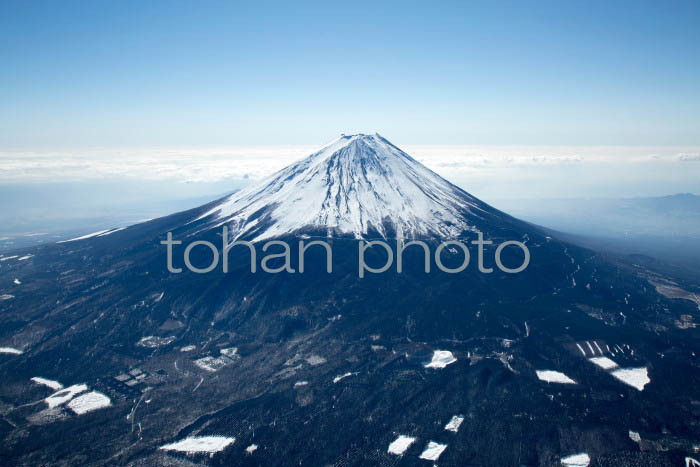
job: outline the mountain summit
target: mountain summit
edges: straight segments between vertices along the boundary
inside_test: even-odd
[[[261,240],[293,232],[324,231],[327,235],[350,234],[359,237],[369,234],[377,234],[383,237],[411,238],[425,235],[445,237],[454,237],[472,228],[477,220],[493,209],[436,174],[381,136],[376,134],[342,135],[318,151],[251,186],[231,195],[199,217],[217,225],[228,225],[234,236]]]

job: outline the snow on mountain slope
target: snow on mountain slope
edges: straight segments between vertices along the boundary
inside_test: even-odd
[[[234,238],[245,236],[257,241],[301,230],[316,229],[326,230],[328,236],[335,233],[352,234],[358,238],[373,230],[385,238],[393,232],[386,227],[390,225],[398,238],[411,238],[421,235],[453,237],[473,227],[471,220],[479,217],[488,206],[440,177],[378,134],[343,135],[317,152],[300,161],[285,168],[256,184],[232,195],[197,219],[209,218],[215,226],[228,225]]]

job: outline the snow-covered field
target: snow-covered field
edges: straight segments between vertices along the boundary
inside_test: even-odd
[[[646,367],[639,368],[624,368],[611,372],[612,375],[619,380],[635,388],[640,391],[644,390],[645,385],[651,382],[651,380],[648,376],[648,371]]]
[[[464,417],[459,415],[454,415],[447,424],[444,428],[445,430],[450,431],[457,433],[460,427],[464,420]]]
[[[587,467],[590,463],[590,457],[585,453],[581,453],[566,457],[561,459],[562,466],[569,467]]]
[[[95,410],[107,407],[111,405],[111,401],[110,398],[99,392],[93,391],[80,396],[79,396],[72,400],[67,405],[72,411],[79,415]]]
[[[603,369],[608,370],[618,367],[618,364],[614,361],[607,357],[595,357],[588,360]]]
[[[457,361],[451,351],[441,350],[436,350],[433,354],[431,362],[424,365],[427,368],[433,368],[440,369],[444,368],[448,365],[453,363]]]
[[[396,455],[401,455],[415,442],[416,438],[403,435],[401,435],[391,443],[388,448],[388,453]]]
[[[576,384],[576,382],[563,373],[557,371],[551,370],[537,370],[536,373],[538,378],[543,381],[556,383],[567,384]]]
[[[433,461],[437,461],[443,451],[447,448],[447,444],[441,444],[431,441],[429,443],[421,454],[419,459],[423,459]]]
[[[191,453],[213,453],[221,451],[231,444],[235,442],[235,438],[222,436],[192,436],[176,442],[164,445],[159,449]]]
[[[23,351],[15,348],[9,347],[0,347],[0,353],[11,354],[19,355],[23,353]]]

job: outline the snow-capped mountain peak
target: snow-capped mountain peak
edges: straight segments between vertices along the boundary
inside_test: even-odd
[[[440,177],[378,134],[342,135],[317,152],[242,190],[231,195],[197,219],[209,219],[216,225],[228,225],[234,238],[246,237],[257,241],[295,232],[324,230],[327,234],[352,234],[358,238],[373,231],[384,237],[396,235],[401,238],[412,238],[424,235],[453,237],[471,228],[472,220],[488,206]]]

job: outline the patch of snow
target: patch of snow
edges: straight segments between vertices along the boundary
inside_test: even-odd
[[[591,352],[592,355],[595,355],[595,352],[589,341],[586,341],[586,343]]]
[[[1,261],[3,262],[11,259],[18,258],[17,254],[12,256],[4,257],[0,258],[0,262]]]
[[[122,227],[118,228],[115,228],[107,231],[96,236],[100,237],[112,234],[116,232],[124,230],[127,227]]]
[[[625,368],[614,371],[611,374],[619,380],[635,388],[640,391],[644,390],[645,385],[651,382],[650,378],[648,376],[648,371],[646,367],[639,368]]]
[[[225,356],[222,356],[215,358],[211,356],[207,356],[196,360],[194,362],[197,366],[207,371],[211,372],[215,372],[233,362],[231,359]]]
[[[306,358],[306,362],[311,365],[314,366],[322,364],[326,362],[326,359],[320,356],[316,355],[312,355]]]
[[[448,365],[453,363],[457,361],[451,351],[440,350],[436,350],[433,354],[431,362],[424,364],[425,368],[433,368],[440,369],[444,368]]]
[[[23,354],[23,351],[15,348],[9,347],[0,347],[0,353],[11,354],[13,354],[18,355]]]
[[[641,437],[639,433],[634,431],[629,430],[628,432],[629,438],[633,441],[637,443],[641,442]]]
[[[354,373],[349,372],[342,375],[336,376],[333,380],[333,384],[337,383],[342,380],[350,376],[354,375]]]
[[[613,369],[618,367],[618,364],[614,361],[607,357],[593,357],[588,360],[603,369],[608,370]]]
[[[220,349],[220,353],[225,356],[232,358],[237,357],[237,347],[232,347],[228,348],[224,348]]]
[[[67,404],[70,409],[77,414],[81,415],[88,412],[107,407],[111,405],[111,401],[109,397],[99,392],[93,391],[79,396],[72,400]]]
[[[569,467],[587,467],[590,463],[590,457],[585,453],[581,453],[566,457],[561,459],[562,466]]]
[[[416,440],[416,438],[403,435],[401,435],[391,443],[388,448],[388,453],[396,455],[402,455]]]
[[[420,459],[430,460],[433,461],[437,461],[441,454],[447,448],[447,444],[441,444],[431,441],[429,443],[421,454]]]
[[[583,356],[586,356],[586,354],[584,350],[579,343],[576,343],[576,345],[581,352]]]
[[[0,300],[8,300],[14,298],[14,295],[10,294],[3,294],[1,295],[0,296]]]
[[[557,371],[551,370],[537,370],[536,373],[538,378],[543,381],[556,383],[567,384],[576,384],[576,382],[563,373]]]
[[[16,285],[21,285],[21,281],[19,279],[15,278],[13,282]]]
[[[31,380],[32,381],[38,384],[43,385],[55,390],[59,390],[63,388],[62,384],[56,381],[40,377],[32,377]]]
[[[450,431],[457,433],[460,427],[464,420],[464,417],[459,415],[454,415],[447,424],[444,428],[445,430]]]
[[[258,449],[258,445],[256,444],[251,444],[244,450],[250,455]]]
[[[180,351],[183,352],[187,352],[192,351],[196,349],[196,345],[188,345],[180,348]]]
[[[300,387],[308,385],[308,381],[298,381],[294,383],[294,388]]]
[[[35,255],[30,254],[28,255],[26,255],[19,258],[18,261],[24,261],[34,256]]]
[[[102,235],[103,234],[110,231],[110,229],[106,229],[88,234],[70,239],[56,242],[57,243],[63,243],[77,241],[86,239]]]
[[[83,392],[88,390],[88,386],[84,384],[77,384],[68,387],[55,393],[44,399],[50,409],[56,407],[72,399],[77,395]]]
[[[150,348],[156,348],[160,347],[165,346],[171,343],[176,339],[175,336],[162,337],[154,336],[147,336],[142,338],[138,341],[136,345],[143,347]]]
[[[220,436],[192,436],[170,444],[166,444],[158,449],[190,453],[211,453],[220,452],[230,445],[235,442],[235,438]]]

